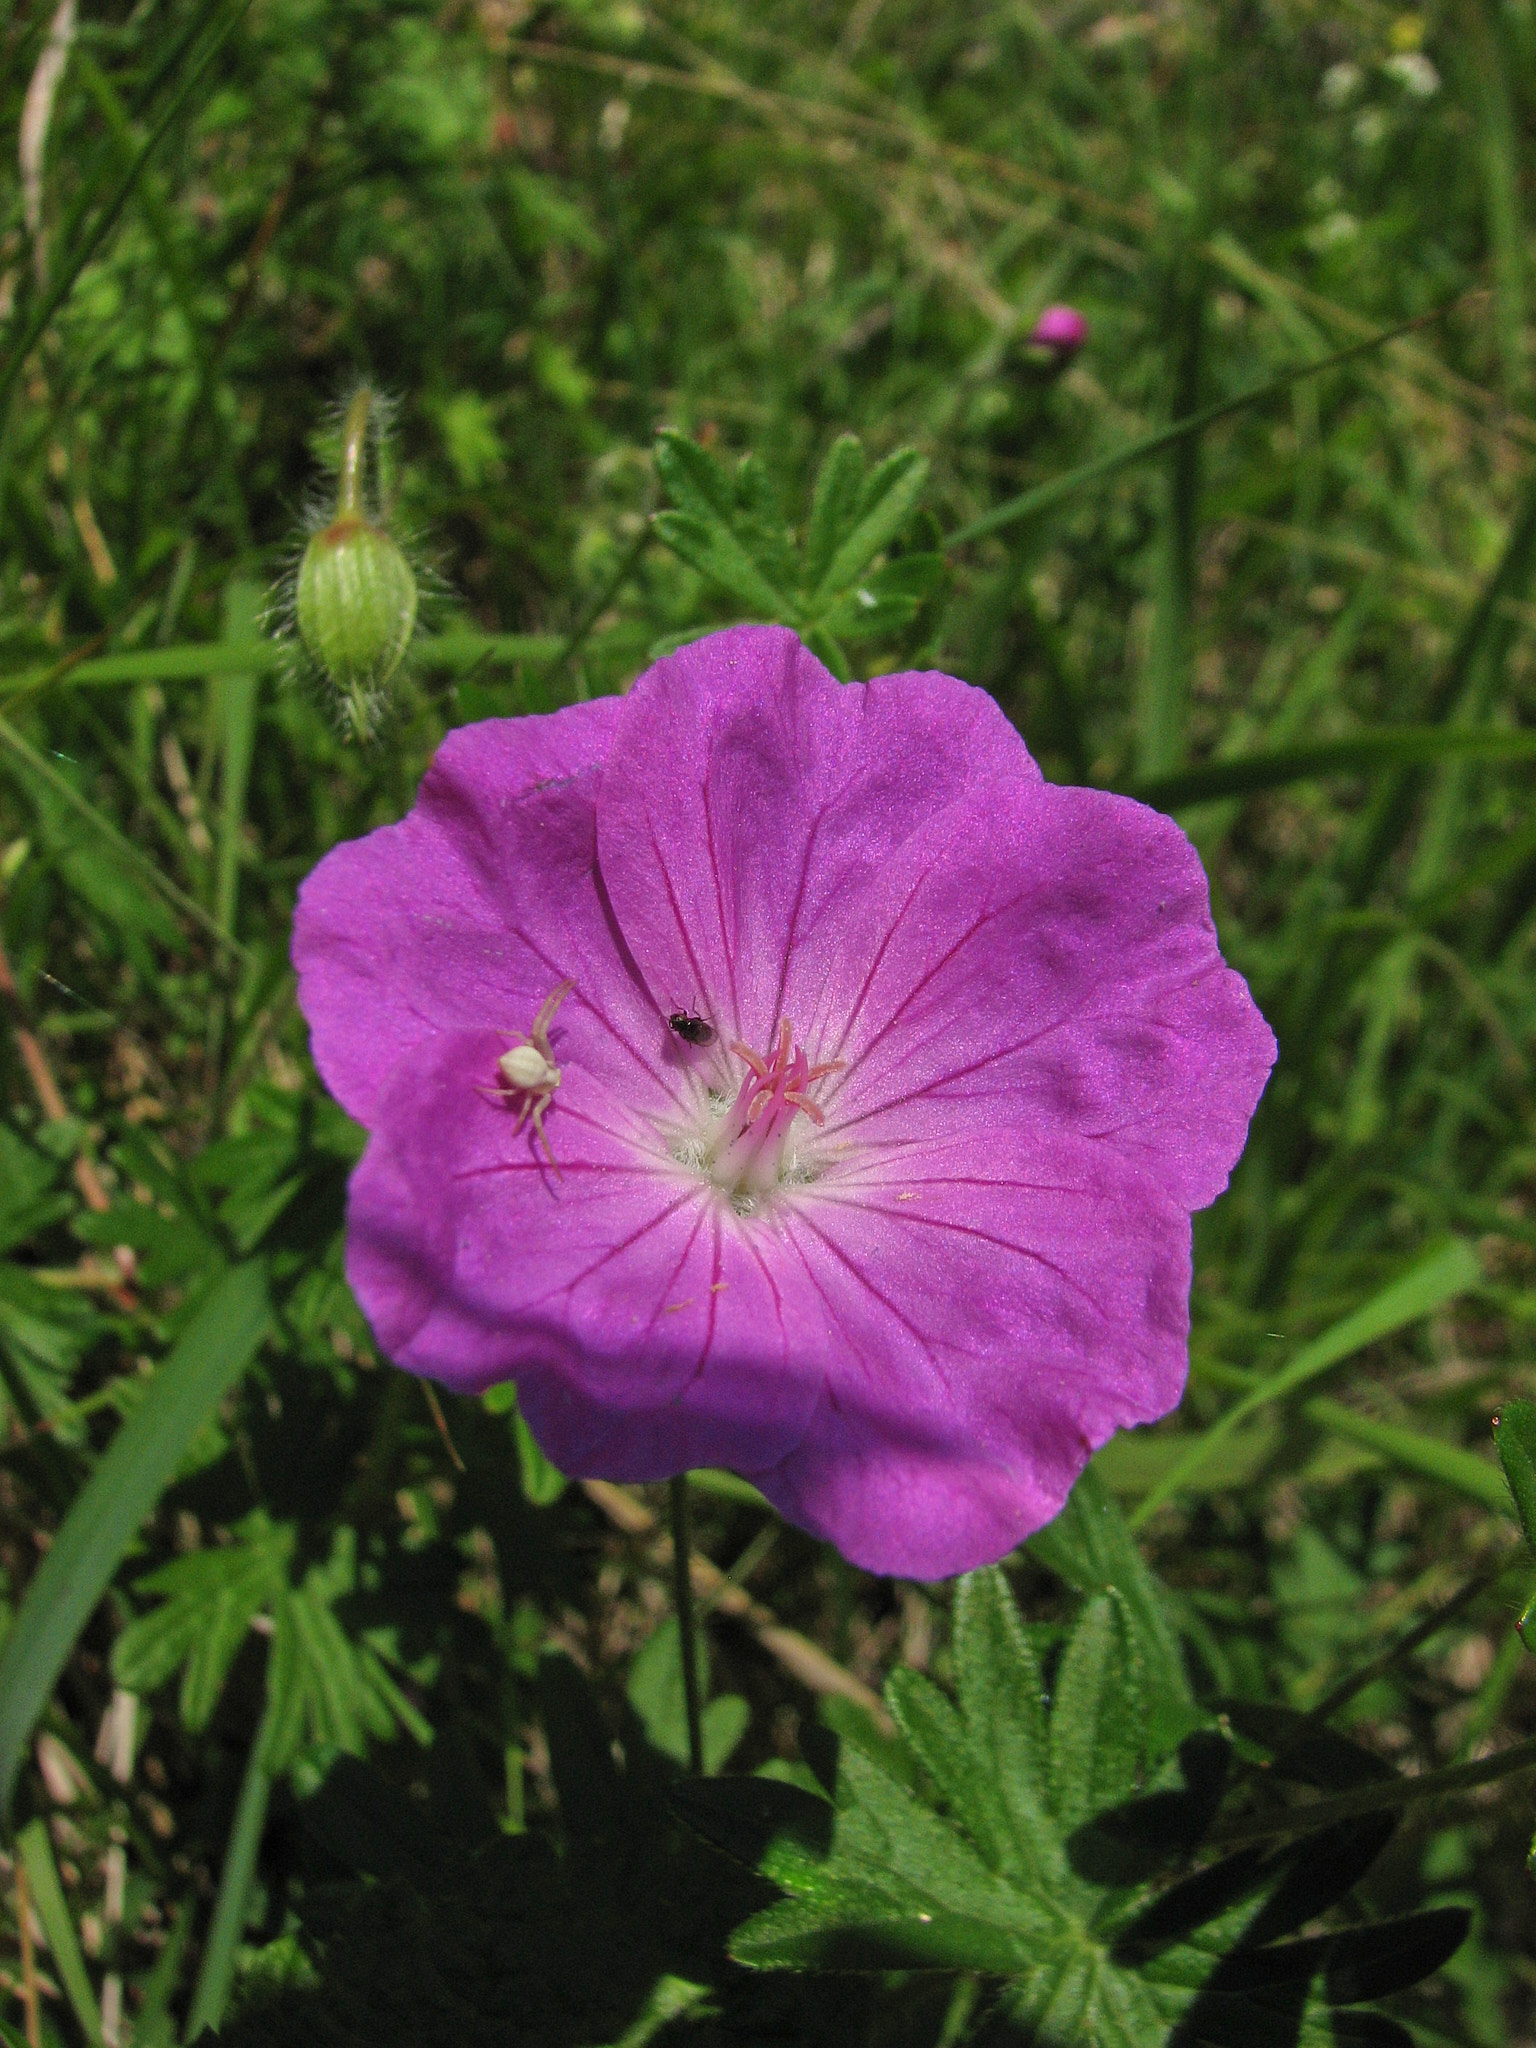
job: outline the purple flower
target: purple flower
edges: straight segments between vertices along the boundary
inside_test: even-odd
[[[402,1366],[471,1393],[512,1376],[534,1436],[565,1472],[642,1482],[708,1464],[746,1473],[784,1513],[868,1569],[931,1579],[997,1558],[1056,1513],[1087,1458],[1116,1428],[1164,1415],[1186,1378],[1191,1213],[1223,1190],[1275,1052],[1243,981],[1220,960],[1199,858],[1172,821],[1125,798],[1048,784],[988,696],[939,673],[840,686],[788,630],[746,626],[717,634],[655,664],[623,698],[458,730],[446,739],[406,820],[332,851],[302,887],[293,946],[323,1079],[371,1135],[349,1196],[348,1275],[385,1351]]]
[[[1089,326],[1084,314],[1068,306],[1051,306],[1043,311],[1030,334],[1029,341],[1041,347],[1046,348],[1063,358],[1072,356],[1087,341]]]

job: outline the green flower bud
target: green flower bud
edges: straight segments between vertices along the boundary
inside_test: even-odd
[[[379,691],[398,667],[413,633],[417,608],[417,584],[404,554],[388,533],[356,513],[344,513],[309,539],[299,566],[296,593],[297,626],[305,649],[349,700]]]
[[[369,740],[378,730],[388,708],[387,687],[406,654],[417,621],[418,583],[405,553],[387,528],[379,475],[384,433],[374,393],[365,385],[353,395],[344,417],[334,510],[328,523],[313,530],[285,587],[285,611],[313,668],[329,685],[343,719],[358,740]],[[365,487],[371,449],[375,489],[370,494]]]

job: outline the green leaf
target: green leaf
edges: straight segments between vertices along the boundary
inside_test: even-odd
[[[815,591],[825,578],[835,553],[857,521],[859,499],[865,468],[863,445],[857,436],[848,432],[837,438],[824,461],[815,481],[801,570],[802,589]]]
[[[824,608],[832,599],[850,588],[867,565],[894,539],[922,491],[928,472],[928,460],[913,450],[899,450],[877,466],[864,481],[855,509],[853,529],[840,541],[811,597],[812,609]]]
[[[722,1770],[748,1731],[751,1719],[751,1704],[740,1694],[723,1694],[710,1701],[701,1712],[701,1724],[705,1773],[712,1775]]]
[[[1061,1514],[1029,1540],[1030,1553],[1077,1590],[1088,1595],[1113,1587],[1122,1601],[1134,1633],[1146,1693],[1150,1745],[1157,1754],[1166,1752],[1200,1720],[1164,1590],[1145,1563],[1121,1512],[1092,1463],[1079,1478]]]
[[[0,1805],[8,1805],[25,1745],[76,1640],[143,1522],[172,1478],[196,1435],[249,1364],[268,1326],[270,1314],[264,1272],[250,1264],[230,1270],[216,1283],[155,1375],[142,1404],[120,1430],[75,1503],[31,1583],[0,1658]]]
[[[735,533],[726,525],[681,512],[665,511],[655,516],[654,528],[658,536],[685,561],[765,620],[774,621],[783,618],[788,608],[782,595],[770,584]]]
[[[1494,1421],[1495,1440],[1507,1485],[1528,1544],[1536,1550],[1536,1403],[1516,1398],[1505,1403]]]
[[[521,1484],[525,1498],[534,1506],[551,1506],[562,1497],[569,1483],[566,1477],[544,1454],[519,1410],[513,1416],[513,1426]]]
[[[656,471],[669,497],[678,508],[707,527],[717,525],[728,526],[735,510],[735,492],[731,475],[713,455],[690,438],[671,428],[658,434],[655,451]]]
[[[664,1754],[685,1765],[689,1755],[685,1697],[678,1622],[674,1614],[664,1618],[633,1660],[626,1690],[628,1701],[643,1725],[649,1741]],[[695,1634],[695,1658],[700,1698],[706,1697],[709,1689],[709,1653],[703,1630]]]
[[[823,1803],[783,1785],[725,1779],[691,1791],[683,1811],[736,1853],[755,1837],[758,1869],[789,1895],[736,1930],[730,1953],[750,1968],[873,1972],[935,1968],[1003,1977],[1001,2008],[1038,2048],[1165,2048],[1169,2039],[1276,2042],[1274,1988],[1287,1986],[1284,2041],[1316,2048],[1331,2040],[1329,2005],[1380,1996],[1437,1968],[1466,1931],[1462,1914],[1333,1932],[1312,1942],[1286,1939],[1346,1896],[1379,1851],[1391,1827],[1374,1818],[1333,1828],[1328,1840],[1237,1853],[1186,1876],[1180,1869],[1210,1829],[1226,1776],[1229,1742],[1213,1733],[1191,1735],[1137,1796],[1145,1732],[1137,1625],[1119,1589],[1099,1591],[1084,1606],[1062,1652],[1049,1715],[1041,1702],[1039,1672],[1001,1572],[972,1573],[957,1589],[954,1630],[955,1702],[914,1672],[894,1675],[886,1698],[932,1787],[925,1793],[900,1783],[863,1749],[841,1750],[830,1843],[824,1845]],[[1276,1771],[1310,1767],[1301,1751],[1304,1716],[1278,1723]]]
[[[269,1607],[285,1581],[286,1561],[293,1548],[293,1529],[273,1526],[259,1514],[242,1526],[243,1541],[181,1557],[138,1582],[136,1591],[164,1594],[163,1603],[127,1626],[113,1646],[112,1669],[117,1683],[137,1692],[152,1692],[184,1663],[180,1710],[183,1726],[194,1731],[207,1725],[230,1667],[255,1617]]]
[[[1099,1595],[1086,1605],[1065,1648],[1056,1681],[1051,1718],[1051,1771],[1057,1824],[1067,1834],[1094,1814],[1123,1801],[1134,1789],[1143,1749],[1142,1685],[1139,1655],[1120,1597],[1112,1593]]]
[[[1038,1876],[1048,1883],[1065,1876],[1060,1844],[1049,1821],[1047,1786],[1049,1755],[1042,1676],[1002,1572],[995,1568],[967,1575],[957,1591],[954,1614],[954,1647],[960,1710],[967,1727],[976,1804],[970,1824],[983,1853],[994,1867],[1020,1877]]]
[[[822,631],[852,643],[893,633],[907,627],[947,574],[945,558],[938,553],[909,553],[884,563],[867,576],[859,578],[817,622]]]

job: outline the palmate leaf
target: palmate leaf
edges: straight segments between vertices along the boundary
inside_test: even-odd
[[[1052,2048],[1193,2048],[1196,2042],[1314,2048],[1344,2040],[1406,2043],[1406,2033],[1384,2016],[1340,2013],[1420,1980],[1455,1952],[1467,1918],[1455,1910],[1301,1936],[1300,1930],[1337,1907],[1383,1847],[1391,1820],[1351,1822],[1272,1851],[1250,1849],[1198,1866],[1194,1854],[1220,1800],[1232,1748],[1214,1727],[1186,1735],[1176,1754],[1147,1771],[1146,1646],[1175,1642],[1166,1622],[1137,1621],[1136,1605],[1157,1611],[1152,1585],[1140,1563],[1136,1597],[1102,1578],[1064,1641],[1047,1705],[1040,1668],[1000,1570],[975,1573],[959,1584],[954,1620],[955,1699],[910,1670],[893,1676],[886,1699],[928,1790],[914,1791],[866,1751],[843,1747],[832,1808],[789,1784],[693,1783],[674,1795],[685,1818],[788,1895],[737,1929],[730,1950],[737,1962],[761,1970],[975,1971],[1003,1981],[982,2037]],[[1272,1749],[1275,1773],[1329,1787],[1385,1768],[1342,1738],[1284,1712],[1245,1725],[1245,1736]],[[1062,1562],[1107,1562],[1120,1547],[1111,1528],[1088,1544],[1079,1525],[1057,1547]],[[1115,1512],[1093,1499],[1088,1526]]]
[[[117,1683],[142,1694],[158,1689],[180,1667],[182,1671],[179,1711],[183,1726],[194,1733],[208,1724],[230,1668],[256,1617],[271,1607],[286,1584],[286,1571],[294,1540],[292,1527],[272,1525],[259,1510],[236,1530],[237,1543],[181,1557],[137,1582],[138,1591],[163,1595],[162,1603],[129,1625],[114,1644],[112,1666]]]
[[[655,464],[673,508],[657,514],[654,531],[674,552],[742,606],[751,618],[793,626],[839,678],[848,676],[844,644],[891,636],[909,627],[947,576],[945,557],[911,520],[929,467],[913,449],[898,450],[869,470],[858,437],[845,434],[834,443],[817,478],[801,545],[797,549],[779,514],[766,474],[756,456],[747,456],[732,472],[707,450],[670,429],[658,437]],[[880,561],[904,534],[907,551]]]
[[[1134,1640],[1141,1671],[1150,1748],[1165,1755],[1203,1719],[1196,1708],[1165,1593],[1145,1563],[1117,1506],[1091,1464],[1075,1485],[1062,1513],[1030,1539],[1030,1553],[1069,1585],[1089,1596],[1111,1586],[1116,1590]]]
[[[339,1530],[327,1562],[311,1567],[298,1587],[289,1582],[297,1537],[292,1524],[274,1524],[259,1510],[237,1528],[234,1542],[179,1558],[139,1581],[136,1590],[164,1597],[123,1631],[113,1649],[113,1674],[119,1685],[150,1693],[182,1671],[178,1710],[184,1727],[194,1732],[208,1724],[239,1649],[254,1626],[263,1621],[270,1641],[266,1680],[268,1702],[264,1765],[273,1776],[291,1767],[307,1749],[320,1748],[362,1755],[369,1736],[388,1740],[403,1726],[422,1744],[431,1741],[431,1728],[392,1678],[380,1644],[351,1638],[334,1613],[334,1606],[355,1584],[355,1532]]]

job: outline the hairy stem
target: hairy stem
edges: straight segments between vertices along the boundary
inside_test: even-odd
[[[355,393],[346,412],[343,430],[343,450],[339,476],[337,507],[337,519],[359,515],[365,468],[369,422],[373,398],[372,390],[366,384]]]

